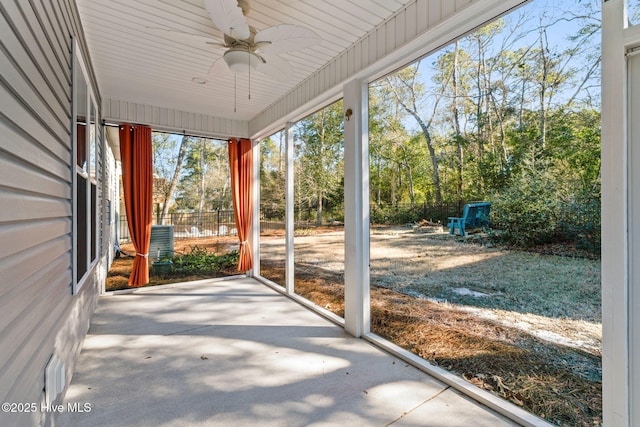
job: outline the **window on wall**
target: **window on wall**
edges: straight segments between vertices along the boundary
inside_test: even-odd
[[[75,189],[74,206],[74,228],[75,232],[74,251],[75,264],[74,279],[74,293],[78,291],[86,279],[87,274],[98,256],[98,208],[98,181],[100,176],[99,147],[99,130],[97,126],[97,110],[94,98],[88,84],[84,64],[76,46],[74,62],[74,98],[73,113],[75,125],[73,139],[74,143],[73,147],[75,162],[74,185]]]

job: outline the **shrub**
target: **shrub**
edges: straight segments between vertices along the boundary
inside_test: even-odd
[[[421,208],[407,204],[401,204],[396,206],[390,205],[384,205],[380,206],[376,204],[372,204],[370,207],[370,222],[374,224],[404,224],[417,222],[422,219],[423,213]]]
[[[558,227],[558,221],[553,201],[541,199],[523,199],[520,194],[514,191],[510,191],[495,199],[492,214],[494,224],[504,232],[500,235],[500,239],[510,244],[526,247],[552,242],[557,239]]]
[[[555,186],[556,180],[551,177],[549,173],[532,168],[523,171],[522,175],[515,180],[509,188],[494,196],[492,208],[492,224],[497,228],[501,229],[500,239],[509,244],[526,247],[552,242],[558,239],[560,228],[559,211],[559,189]]]
[[[192,246],[189,253],[175,256],[172,260],[173,264],[170,274],[179,276],[196,275],[209,275],[217,273],[233,267],[238,262],[239,254],[236,250],[221,255],[217,255],[197,246]]]
[[[573,183],[560,181],[546,168],[530,168],[523,171],[510,187],[495,196],[492,208],[492,225],[502,231],[496,235],[500,240],[516,246],[527,247],[548,243],[565,242],[574,243],[578,249],[582,249],[599,254],[601,237],[600,196],[599,191],[582,190]]]
[[[584,192],[577,195],[566,207],[561,224],[564,239],[575,242],[577,248],[586,250],[595,253],[599,253],[601,249],[601,200],[599,192]]]

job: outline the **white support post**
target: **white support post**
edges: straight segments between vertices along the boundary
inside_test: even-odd
[[[603,350],[602,360],[603,368],[603,420],[605,426],[630,426],[629,327],[629,297],[628,293],[629,275],[628,221],[629,217],[627,185],[628,173],[627,120],[627,65],[625,59],[624,30],[626,25],[625,0],[610,0],[602,2],[602,149],[601,153],[602,197],[602,320]]]
[[[253,267],[249,274],[252,277],[260,276],[260,202],[261,198],[260,189],[260,141],[253,141],[252,147],[253,153],[253,173],[252,192],[253,196],[252,201],[252,211],[253,211],[251,232],[250,239],[251,248],[253,256]]]
[[[345,331],[358,338],[370,331],[369,245],[369,162],[368,139],[368,85],[363,80],[354,80],[347,83],[343,88],[345,114],[344,131],[344,186],[345,208],[345,272],[344,276],[345,294]]]
[[[294,287],[294,275],[295,271],[294,260],[294,148],[293,127],[293,123],[287,123],[284,130],[285,134],[286,162],[286,212],[285,221],[286,257],[285,280],[285,286],[287,294],[293,294],[295,290]]]
[[[640,426],[640,223],[639,219],[640,215],[640,52],[636,52],[629,59],[628,79],[629,111],[628,121],[629,127],[629,167],[628,191],[629,199],[629,211],[628,215],[629,227],[629,257],[628,261],[629,271],[629,326],[630,330],[629,337],[629,375],[630,395],[629,393],[630,418],[632,426]]]

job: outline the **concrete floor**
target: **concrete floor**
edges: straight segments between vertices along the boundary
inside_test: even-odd
[[[66,394],[64,404],[90,405],[90,411],[61,413],[55,423],[60,426],[363,426],[511,426],[515,424],[426,374],[365,341],[350,337],[341,328],[255,280],[241,278],[231,280],[202,282],[175,287],[148,289],[137,293],[101,297],[70,386]]]

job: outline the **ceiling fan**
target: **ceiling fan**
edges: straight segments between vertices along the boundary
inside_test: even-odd
[[[224,38],[222,42],[214,38],[162,28],[147,28],[157,34],[169,34],[174,38],[208,44],[217,48],[225,49],[221,57],[214,62],[209,71],[209,75],[216,77],[224,76],[230,71],[234,73],[250,73],[254,71],[261,73],[274,80],[281,81],[289,81],[293,76],[293,69],[290,63],[277,54],[298,50],[315,45],[321,41],[318,35],[310,29],[298,25],[286,24],[271,27],[258,31],[247,23],[246,17],[250,10],[248,0],[204,0],[204,6],[215,27],[224,33]]]

